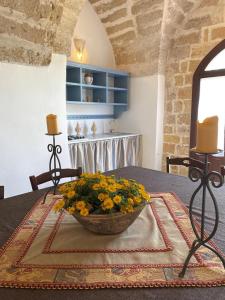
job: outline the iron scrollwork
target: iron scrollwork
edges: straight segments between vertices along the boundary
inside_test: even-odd
[[[221,254],[217,252],[214,248],[207,244],[211,240],[215,234],[217,230],[219,222],[219,212],[217,202],[215,197],[210,186],[211,183],[214,188],[219,188],[223,185],[224,181],[223,176],[219,173],[214,171],[208,172],[208,158],[210,154],[205,153],[204,155],[205,161],[205,165],[204,170],[194,167],[189,169],[189,177],[191,181],[196,182],[200,181],[200,183],[194,192],[191,198],[189,208],[189,215],[192,227],[195,234],[196,238],[193,242],[190,250],[185,261],[183,268],[178,277],[184,277],[188,265],[191,258],[200,247],[204,246],[212,251],[219,257],[223,264],[225,269],[225,261]],[[213,202],[215,213],[215,222],[213,228],[211,232],[208,236],[205,233],[205,217],[206,195],[207,190]],[[196,196],[202,188],[202,200],[201,215],[200,234],[194,221],[193,212],[193,205]]]
[[[50,153],[52,153],[49,162],[49,171],[51,175],[51,179],[54,187],[54,194],[56,193],[57,187],[60,181],[61,169],[61,163],[58,155],[61,154],[62,150],[62,148],[60,145],[56,145],[55,140],[55,135],[52,135],[53,139],[53,143],[52,144],[48,144],[47,148]],[[52,189],[51,187],[45,194],[44,198],[43,203],[45,203],[46,198],[48,194]],[[58,135],[61,134],[60,132]]]

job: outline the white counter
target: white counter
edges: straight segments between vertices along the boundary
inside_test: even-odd
[[[141,135],[140,134],[128,133],[118,133],[114,132],[112,133],[96,134],[95,136],[91,135],[81,139],[71,140],[68,141],[69,144],[80,143],[104,140],[108,140],[112,139],[128,137],[137,136]]]

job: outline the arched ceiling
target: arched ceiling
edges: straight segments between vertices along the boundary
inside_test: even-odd
[[[200,0],[90,0],[105,27],[113,47],[116,61],[118,67],[126,69],[137,75],[141,75],[154,74],[162,71],[167,50],[169,46],[173,34],[177,27],[182,23],[184,16],[192,10]],[[70,54],[71,39],[76,23],[76,22],[85,0],[54,0],[50,1],[42,0],[0,0],[0,60],[5,61],[22,63],[36,65],[47,65],[51,62],[51,53],[61,53]]]
[[[166,62],[168,51],[171,47],[171,44],[175,35],[175,32],[184,24],[185,20],[190,13],[197,8],[202,0],[165,0],[164,3],[164,12],[162,21],[161,36],[159,48],[159,58],[158,63],[159,61],[158,69],[159,73],[164,73],[165,71]]]
[[[170,46],[173,35],[178,27],[182,24],[186,15],[197,6],[201,0],[113,0],[90,0],[105,27],[113,47],[116,61],[119,68],[126,69],[136,75],[146,75],[164,72],[167,50]]]

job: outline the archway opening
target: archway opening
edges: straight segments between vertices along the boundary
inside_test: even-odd
[[[224,151],[225,139],[224,131],[225,121],[225,39],[215,47],[202,61],[198,67],[194,75],[193,80],[193,87],[192,110],[191,133],[191,148],[195,146],[196,142],[196,120],[202,120],[209,116],[216,115],[219,117],[218,147]],[[220,165],[225,165],[225,158],[223,153],[211,159],[211,168],[215,170],[220,170]]]

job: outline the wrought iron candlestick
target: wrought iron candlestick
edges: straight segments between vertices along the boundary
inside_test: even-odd
[[[62,152],[62,149],[60,145],[56,145],[55,138],[56,135],[60,135],[62,134],[61,132],[57,134],[47,134],[45,135],[52,136],[53,140],[53,142],[52,144],[48,144],[47,148],[50,153],[52,153],[49,162],[49,171],[51,175],[51,179],[54,187],[54,195],[56,192],[56,190],[59,183],[60,182],[61,166],[60,160],[58,155]],[[52,186],[46,193],[44,197],[43,203],[44,203],[48,194],[52,189]]]
[[[225,269],[225,260],[220,253],[219,253],[212,247],[207,243],[212,239],[216,232],[218,227],[219,221],[219,213],[216,199],[212,191],[210,185],[210,181],[214,188],[218,188],[222,186],[224,182],[223,176],[219,173],[214,171],[209,172],[208,169],[209,162],[208,160],[209,156],[221,152],[219,149],[217,153],[201,153],[193,150],[191,150],[197,154],[204,155],[204,159],[205,165],[204,170],[194,167],[190,168],[189,175],[190,180],[194,182],[201,180],[201,182],[193,194],[191,198],[189,210],[189,215],[192,227],[195,234],[196,238],[193,243],[188,255],[186,259],[182,270],[178,277],[182,277],[184,276],[190,260],[197,250],[202,246],[204,246],[212,251],[219,257],[223,264]],[[206,195],[207,190],[210,195],[214,205],[215,213],[215,223],[212,232],[206,237],[205,230],[205,217]],[[194,222],[193,211],[193,205],[195,198],[197,194],[202,188],[202,202],[201,219],[200,234],[198,231]]]

